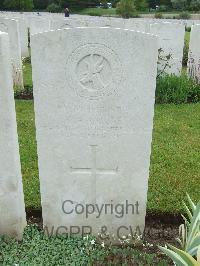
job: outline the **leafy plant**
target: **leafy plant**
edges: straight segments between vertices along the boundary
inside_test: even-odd
[[[183,54],[182,65],[186,67],[188,62],[188,58],[189,48],[189,43],[187,39],[185,39],[184,44]]]
[[[48,12],[53,13],[58,13],[62,11],[62,8],[58,5],[54,3],[50,3],[52,4],[48,5],[47,10]]]
[[[186,103],[196,103],[200,101],[200,85],[195,81],[190,78],[185,74],[180,75],[182,76],[170,75],[166,75],[166,74],[157,78],[156,95],[156,103],[173,103],[177,104]]]
[[[155,18],[158,19],[162,19],[163,17],[162,13],[156,12],[155,14]]]
[[[172,59],[172,54],[168,54],[168,55],[165,54],[163,49],[161,48],[159,48],[158,53],[158,64],[157,62],[158,68],[157,73],[157,78],[164,74],[166,74],[166,70],[170,68],[171,68],[170,61],[171,57]]]
[[[199,254],[200,250],[200,201],[196,206],[194,203],[191,199],[189,195],[187,193],[187,198],[189,205],[188,207],[184,202],[183,204],[187,214],[188,218],[186,218],[183,214],[182,216],[184,220],[185,223],[180,226],[179,231],[179,238],[176,239],[179,244],[180,244],[181,248],[182,249],[179,249],[171,245],[168,245],[168,247],[159,247],[161,251],[162,251],[172,259],[176,265],[181,266],[200,266]]]
[[[166,5],[160,5],[157,10],[159,12],[165,12],[169,11],[169,7]]]
[[[184,11],[180,13],[178,17],[180,19],[190,19],[191,17],[190,13],[186,11]]]
[[[112,245],[113,246],[108,246],[104,245],[104,242],[97,242],[95,237],[89,236],[80,237],[76,236],[67,237],[63,235],[57,236],[58,237],[52,236],[49,237],[35,225],[31,225],[26,228],[23,237],[23,241],[19,242],[13,239],[5,237],[0,237],[0,266],[29,265],[55,265],[59,266],[68,265],[120,265],[124,266],[131,265],[146,265],[168,266],[167,261],[162,260],[157,254],[150,254],[140,249],[132,247],[124,246],[120,247]]]
[[[116,13],[120,15],[124,18],[134,17],[136,12],[136,10],[133,0],[121,0],[117,5],[116,9]]]
[[[200,9],[200,0],[192,0],[190,4],[190,10],[195,11],[199,11]]]
[[[190,26],[186,26],[185,29],[186,32],[191,32],[191,27]]]
[[[187,0],[171,0],[172,5],[174,9],[183,10],[185,10],[187,6]]]
[[[148,4],[146,0],[134,0],[134,4],[136,8],[136,10],[140,11],[144,11],[148,8]]]

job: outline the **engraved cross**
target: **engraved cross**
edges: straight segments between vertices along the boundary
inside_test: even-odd
[[[91,174],[92,178],[93,178],[94,186],[94,190],[95,202],[96,200],[96,178],[98,174],[107,175],[116,175],[118,171],[118,167],[117,167],[114,169],[112,169],[98,168],[97,165],[97,145],[91,145],[92,162],[92,163],[91,167],[87,168],[76,168],[72,167],[70,168],[72,173],[85,174]]]

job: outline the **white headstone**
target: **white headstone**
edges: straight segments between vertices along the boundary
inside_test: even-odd
[[[127,232],[131,225],[133,232],[140,227],[141,233],[144,229],[152,134],[154,106],[154,98],[156,82],[158,46],[156,37],[149,34],[138,33],[126,30],[107,28],[76,28],[49,32],[32,36],[32,58],[35,107],[41,191],[44,225],[51,231],[54,226],[54,233],[58,233],[61,228],[69,231],[72,226],[78,226],[79,234],[84,226],[90,226],[93,234],[97,234],[102,226],[106,226],[108,231],[118,236],[122,235],[123,228]],[[85,209],[82,214],[76,214],[75,207],[79,204],[76,210],[80,211],[82,205],[93,204],[96,212],[88,216]],[[128,212],[119,217],[120,205],[127,206]],[[105,214],[105,203],[115,206],[113,211],[109,208]],[[104,206],[102,213],[98,216],[97,206]],[[72,210],[71,214],[65,213]],[[127,204],[133,204],[129,208]]]
[[[0,32],[0,103],[0,127],[1,131],[0,138],[0,199],[0,235],[7,235],[15,237],[18,239],[22,238],[23,231],[26,224],[26,219],[24,202],[20,164],[17,131],[15,112],[14,96],[13,94],[11,68],[9,53],[9,47],[8,34]]]
[[[19,28],[20,38],[21,52],[21,56],[23,57],[27,57],[29,56],[28,43],[28,28],[26,20],[22,17],[18,17],[15,19],[19,21]]]
[[[49,31],[50,29],[50,20],[47,18],[42,18],[38,16],[39,17],[34,16],[36,17],[28,17],[27,19],[27,23],[29,27],[30,31],[30,34],[33,35],[39,33],[46,32],[44,31]]]
[[[10,51],[12,66],[12,74],[13,78],[14,86],[21,87],[22,89],[23,85],[23,73],[22,69],[21,50],[20,43],[19,26],[18,21],[17,21],[13,19],[0,18],[0,31],[8,33],[9,37]]]
[[[150,29],[150,23],[149,25],[148,21],[144,20],[132,19],[126,19],[125,22],[125,28],[131,30],[133,30],[141,32],[149,33]]]
[[[87,26],[83,24],[85,23],[84,22],[80,20],[67,18],[68,19],[57,19],[51,20],[51,30],[61,29],[68,28],[80,27]]]
[[[200,25],[196,25],[192,26],[190,37],[190,44],[188,58],[188,75],[193,79],[199,82],[200,84]]]
[[[150,25],[150,33],[151,33],[158,36],[159,38],[159,50],[161,47],[162,51],[159,55],[163,58],[160,60],[159,69],[161,71],[165,68],[165,73],[170,74],[181,75],[182,65],[183,52],[184,44],[185,30],[185,26],[179,23],[175,24],[176,23],[164,22],[162,23],[155,23]],[[165,61],[170,54],[171,59],[167,60],[170,66],[171,67],[165,67],[166,65],[166,61]]]

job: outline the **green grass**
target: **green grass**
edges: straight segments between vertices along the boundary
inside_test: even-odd
[[[150,174],[148,200],[148,211],[152,211],[157,213],[164,212],[176,213],[182,211],[182,201],[185,197],[187,191],[195,201],[200,199],[199,191],[200,187],[199,183],[200,177],[200,143],[199,139],[200,131],[200,104],[187,104],[179,105],[167,104],[165,105],[156,105],[155,113],[152,150]],[[40,208],[40,199],[36,149],[33,102],[31,101],[16,100],[16,105],[21,157],[26,207]]]
[[[11,265],[30,266],[43,265],[47,266],[60,265],[69,265],[74,266],[89,265],[93,266],[98,265],[151,265],[165,266],[169,265],[167,262],[150,252],[143,252],[132,247],[103,247],[99,243],[91,244],[92,237],[84,239],[80,237],[67,238],[65,237],[51,237],[49,238],[42,233],[38,231],[36,227],[31,226],[26,228],[23,241],[19,243],[12,239],[4,238],[0,238],[0,265],[5,266]]]
[[[16,107],[18,127],[18,131],[20,147],[20,152],[22,168],[23,180],[26,206],[29,207],[38,208],[40,205],[40,200],[39,181],[38,176],[37,159],[36,142],[35,131],[34,116],[33,105],[33,101],[29,101],[18,100],[16,103]]]
[[[114,8],[107,9],[101,8],[88,8],[78,11],[74,12],[77,14],[84,15],[99,16],[116,16],[116,9]]]
[[[175,213],[183,211],[182,201],[185,197],[185,193],[188,192],[194,200],[200,200],[200,143],[199,139],[200,133],[200,104],[168,105],[160,105],[156,106],[153,137],[152,151],[150,173],[150,177],[148,199],[148,210],[155,212],[165,212]]]
[[[186,30],[185,36],[185,40],[188,44],[189,46],[190,38],[190,32],[187,32]]]
[[[23,71],[24,83],[24,87],[32,87],[32,67],[30,63],[24,63],[23,66]]]

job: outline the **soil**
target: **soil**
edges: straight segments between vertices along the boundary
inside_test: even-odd
[[[146,220],[146,225],[144,235],[144,240],[151,244],[158,245],[158,244],[162,245],[167,243],[176,244],[176,242],[175,238],[178,237],[179,227],[183,222],[181,215],[163,214],[153,214],[147,213]],[[33,224],[37,224],[39,226],[38,227],[42,229],[42,211],[39,209],[28,209],[26,210],[27,216],[27,220],[29,225]]]

